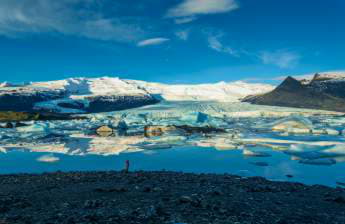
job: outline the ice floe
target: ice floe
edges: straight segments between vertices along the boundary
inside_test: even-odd
[[[49,155],[44,155],[38,158],[37,161],[41,162],[50,163],[58,162],[60,159],[60,158],[55,156],[52,154],[47,154]]]
[[[253,157],[270,157],[271,155],[269,153],[260,151],[254,151],[246,149],[243,150],[243,154],[244,156]]]

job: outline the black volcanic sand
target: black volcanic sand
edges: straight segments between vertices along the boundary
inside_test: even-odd
[[[272,182],[259,177],[246,178],[230,175],[200,174],[191,174],[168,172],[133,172],[127,174],[119,172],[77,172],[67,173],[58,172],[39,175],[24,174],[18,175],[0,175],[0,223],[122,223],[126,224],[135,223],[155,224],[174,223],[200,224],[213,223],[225,224],[235,223],[239,224],[250,223],[328,223],[345,223],[345,189],[338,188],[336,189],[318,185],[308,186],[298,183]]]

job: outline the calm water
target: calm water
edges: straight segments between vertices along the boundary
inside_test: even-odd
[[[175,147],[168,149],[164,149],[148,150],[139,152],[123,153],[108,156],[100,155],[71,155],[60,153],[38,152],[29,152],[26,150],[11,150],[6,153],[0,153],[0,174],[17,173],[35,173],[48,172],[60,170],[62,171],[119,170],[123,168],[125,160],[130,160],[131,166],[131,170],[162,170],[191,172],[202,173],[226,173],[237,174],[243,176],[262,176],[273,180],[302,182],[308,184],[321,184],[331,186],[336,186],[336,181],[341,181],[345,182],[345,163],[342,162],[331,165],[316,165],[302,164],[295,160],[291,160],[291,156],[279,151],[274,151],[269,148],[259,147],[260,152],[269,153],[270,157],[250,157],[242,155],[242,150],[229,150],[221,151],[211,147],[203,147],[188,146],[184,147]],[[285,177],[293,174],[292,178]],[[255,164],[260,161],[259,165]]]

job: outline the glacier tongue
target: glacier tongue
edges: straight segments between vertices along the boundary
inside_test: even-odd
[[[230,102],[238,102],[242,98],[251,95],[262,94],[270,91],[274,88],[272,85],[264,84],[257,84],[247,83],[240,81],[225,83],[227,82],[222,82],[211,84],[200,84],[192,85],[170,84],[172,85],[164,84],[133,80],[127,80],[128,83],[136,84],[141,88],[146,90],[149,93],[157,96],[164,100],[171,101],[207,101]]]

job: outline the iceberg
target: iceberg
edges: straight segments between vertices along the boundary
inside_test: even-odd
[[[329,128],[326,128],[325,131],[328,135],[340,135],[340,132],[337,130]]]
[[[7,153],[7,152],[6,148],[0,146],[0,152],[3,153]]]
[[[190,112],[192,113],[181,114],[181,116],[175,121],[177,121],[179,125],[191,125],[195,126],[198,125],[202,125],[208,122],[209,118],[210,117],[206,114],[201,112]]]
[[[29,133],[32,132],[38,132],[49,133],[50,129],[49,128],[49,124],[45,123],[41,123],[39,124],[37,123],[29,126],[19,127],[15,129],[19,132]]]
[[[60,158],[55,156],[52,154],[47,154],[49,155],[44,155],[38,158],[37,161],[41,162],[52,163],[57,162],[61,159]]]
[[[269,153],[265,152],[257,151],[253,151],[246,149],[243,150],[243,154],[244,156],[253,157],[270,157],[271,155]]]
[[[296,158],[303,160],[302,164],[303,163],[310,163],[314,162],[315,163],[319,162],[319,160],[323,161],[325,163],[322,159],[331,159],[335,161],[335,158],[345,156],[345,145],[341,145],[321,146],[317,146],[305,145],[299,144],[301,145],[292,145],[289,150],[284,151],[286,154],[294,156]]]
[[[336,145],[332,147],[326,149],[322,152],[330,156],[335,156],[333,157],[340,156],[345,156],[345,144],[343,145]]]
[[[280,119],[277,121],[273,122],[267,125],[273,130],[278,131],[285,131],[293,133],[296,132],[308,133],[313,127],[313,123],[308,119],[305,117],[297,115],[293,115],[288,117]]]
[[[165,135],[155,138],[150,138],[150,141],[153,142],[163,142],[169,144],[179,145],[185,143],[185,142],[187,139],[187,137],[178,135]]]

